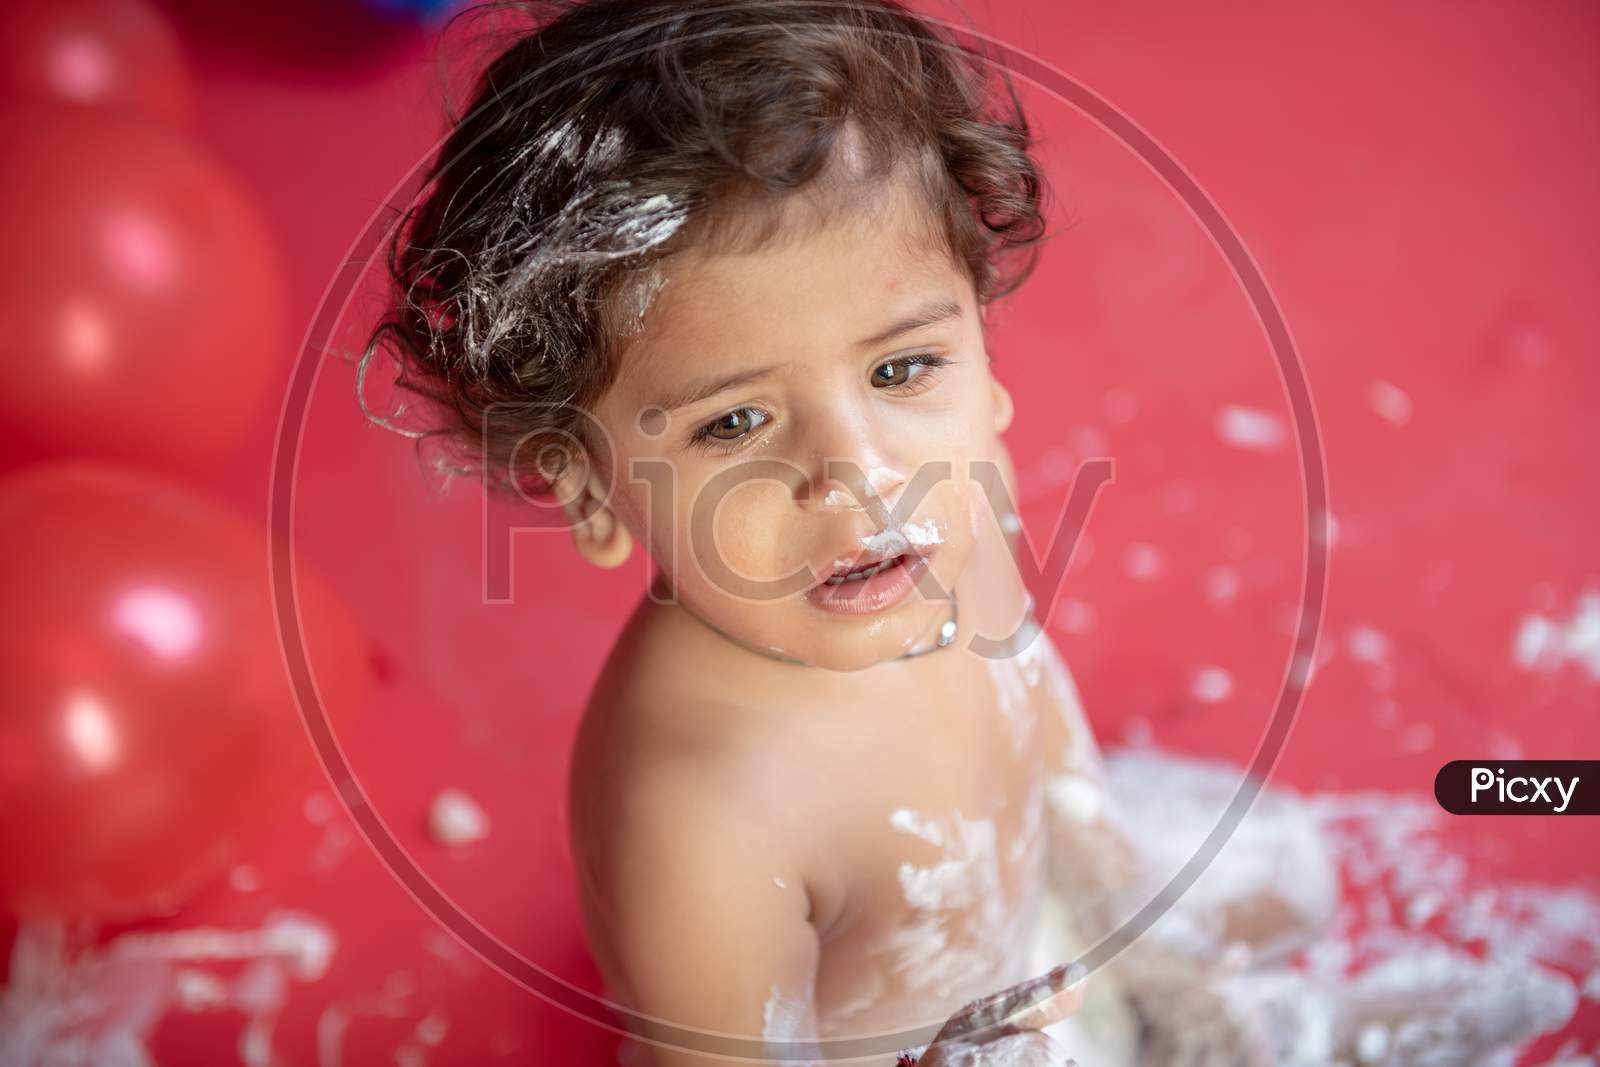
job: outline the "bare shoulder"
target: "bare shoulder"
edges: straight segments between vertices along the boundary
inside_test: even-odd
[[[713,790],[724,786],[718,770],[735,763],[741,749],[753,744],[750,715],[742,715],[735,689],[716,684],[725,675],[695,624],[685,621],[684,612],[646,600],[636,608],[608,656],[586,706],[574,748],[571,773],[574,783],[601,784],[613,792],[653,783],[659,788],[683,778]]]
[[[624,638],[611,666],[624,676],[602,680],[589,704],[574,753],[569,782],[569,831],[589,940],[609,990],[634,1010],[681,1025],[744,1035],[766,1035],[775,1003],[793,1004],[796,1028],[813,1028],[808,996],[819,959],[814,877],[751,765],[752,738],[738,729],[737,708],[711,705],[701,687],[673,676],[651,648]],[[700,1067],[714,1061],[689,1052],[656,1049],[652,1063]]]
[[[666,762],[636,769],[627,778],[604,785],[606,820],[591,820],[580,835],[578,850],[595,881],[592,887],[616,914],[635,910],[638,899],[671,895],[671,883],[685,883],[704,904],[720,908],[736,907],[739,901],[772,901],[772,906],[806,920],[805,873],[798,855],[759,803],[747,803],[729,787],[737,784],[714,771],[698,774],[690,762]]]
[[[703,638],[665,606],[647,603],[636,611],[611,654],[585,710],[574,747],[569,774],[569,829],[576,854],[587,852],[596,865],[610,857],[656,847],[702,856],[723,846],[767,870],[768,885],[773,877],[800,879],[800,860],[791,855],[793,837],[784,831],[789,817],[769,770],[784,762],[785,742],[766,725],[772,718],[740,702],[741,686],[725,684],[729,678],[697,643]]]
[[[682,1026],[745,1036],[787,1037],[771,1030],[775,1004],[793,1005],[795,1036],[815,1030],[810,1000],[821,951],[806,876],[781,835],[772,833],[760,810],[738,803],[713,780],[694,774],[686,763],[657,764],[608,789],[611,819],[592,823],[575,838],[575,856],[583,875],[582,899],[590,944],[611,993],[643,1015]],[[709,1067],[715,1060],[684,1049],[655,1049],[651,1061],[659,1067]]]

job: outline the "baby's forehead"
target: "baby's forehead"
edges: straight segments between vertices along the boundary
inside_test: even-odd
[[[740,242],[704,241],[693,243],[653,265],[635,280],[637,290],[650,292],[650,304],[638,323],[641,340],[694,342],[752,331],[763,335],[775,329],[845,330],[892,311],[895,302],[914,302],[936,290],[973,303],[977,295],[944,235],[933,232],[923,207],[901,192],[886,190],[872,197],[825,214],[806,211],[790,214],[762,240]]]
[[[900,248],[897,242],[864,240],[853,242],[819,241],[738,255],[715,255],[658,267],[652,304],[640,320],[634,339],[635,362],[652,370],[697,369],[712,360],[794,359],[861,345],[893,321],[928,312],[930,306],[954,304],[962,315],[976,308],[971,282],[947,252],[938,249]]]

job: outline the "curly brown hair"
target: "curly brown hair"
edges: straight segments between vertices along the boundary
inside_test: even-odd
[[[459,472],[481,471],[492,487],[548,490],[551,469],[532,470],[525,457],[585,444],[581,415],[612,382],[620,355],[660,282],[659,261],[696,242],[759,243],[776,233],[779,207],[797,191],[830,180],[843,153],[857,179],[879,181],[907,164],[920,180],[927,216],[986,303],[1014,289],[1031,271],[1044,235],[1044,182],[1030,151],[1031,133],[1013,85],[1002,69],[893,0],[588,0],[516,6],[533,20],[483,71],[469,104],[428,169],[422,193],[396,225],[388,255],[393,298],[361,358],[359,384],[376,352],[388,350],[396,361],[398,386],[431,400],[440,421],[415,436],[442,439]]]

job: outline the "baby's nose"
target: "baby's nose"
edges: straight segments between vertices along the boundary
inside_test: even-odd
[[[892,507],[907,479],[904,473],[890,466],[877,465],[866,468],[863,491],[880,500],[887,506]]]
[[[816,487],[820,492],[820,503],[826,508],[871,509],[874,504],[879,503],[888,508],[892,507],[906,481],[906,476],[894,467],[881,463],[866,461],[829,461],[820,485]]]

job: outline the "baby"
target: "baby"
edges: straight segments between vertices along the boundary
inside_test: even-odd
[[[929,230],[921,189],[903,174],[860,185],[865,143],[846,130],[830,174],[784,202],[775,240],[757,247],[680,249],[616,380],[592,410],[614,459],[567,494],[579,551],[601,566],[619,562],[638,536],[663,569],[614,648],[587,711],[572,764],[571,832],[591,941],[613,994],[635,1010],[685,1026],[787,1042],[913,1029],[1027,975],[1042,877],[1046,783],[1090,746],[1067,674],[1036,626],[1005,535],[1010,496],[1001,441],[1012,407],[985,354],[982,305],[973,278]],[[622,488],[606,471],[668,470],[671,492]],[[711,1062],[657,1050],[657,1064]],[[980,655],[980,637],[1009,644]]]
[[[656,575],[612,650],[586,711],[571,768],[570,835],[589,940],[611,997],[631,1014],[626,1062],[671,1067],[745,1061],[893,1063],[897,1048],[919,1046],[923,1065],[1153,1062],[1271,1064],[1270,1028],[1216,990],[1252,953],[1279,951],[1322,915],[1268,896],[1197,919],[1204,936],[1143,937],[1090,977],[1068,964],[1155,892],[1101,787],[1099,759],[1069,672],[1035,618],[1017,560],[1046,552],[1018,535],[1011,464],[1001,439],[1014,410],[984,345],[987,308],[1024,279],[1044,233],[1043,188],[1024,119],[1004,77],[889,0],[725,4],[709,0],[590,0],[519,36],[487,69],[396,243],[393,270],[403,298],[376,338],[398,354],[404,385],[433,399],[452,421],[440,428],[496,484],[555,502],[583,559],[609,569],[643,547]]]

